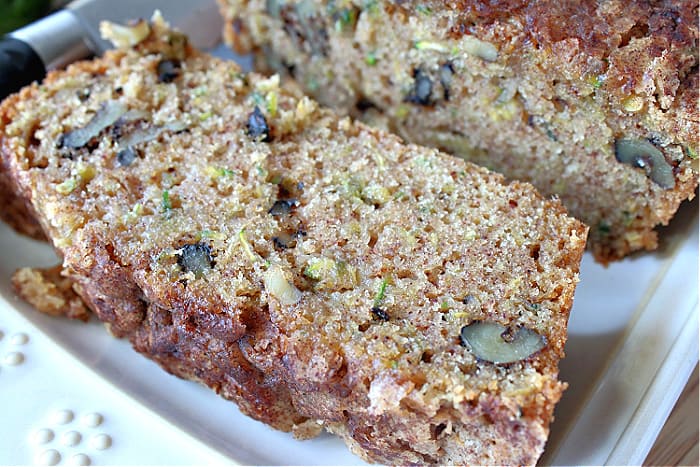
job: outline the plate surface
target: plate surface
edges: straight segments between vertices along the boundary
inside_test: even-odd
[[[112,338],[97,321],[86,324],[42,315],[18,299],[11,290],[10,277],[18,266],[52,266],[58,261],[48,245],[23,238],[0,223],[0,384],[0,398],[3,407],[0,419],[0,464],[173,464],[248,464],[357,465],[363,462],[348,451],[343,442],[327,434],[303,443],[242,415],[232,403],[223,400],[204,387],[171,376],[133,351],[128,343]],[[570,320],[567,356],[561,363],[561,379],[571,384],[556,410],[549,442],[540,464],[571,465],[642,464],[698,358],[698,202],[686,203],[668,228],[663,229],[661,249],[654,253],[637,255],[605,268],[595,263],[588,252],[583,259],[580,282]],[[216,54],[231,58],[229,53],[217,49]]]

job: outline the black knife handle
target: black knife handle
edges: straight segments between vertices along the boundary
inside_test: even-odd
[[[39,56],[30,45],[18,39],[9,37],[0,40],[0,99],[3,99],[10,94],[35,81],[40,81],[45,77],[46,71],[44,64]]]

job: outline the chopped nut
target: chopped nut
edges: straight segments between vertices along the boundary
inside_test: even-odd
[[[382,320],[383,321],[388,321],[390,318],[386,311],[379,307],[375,306],[371,308],[371,310],[372,314],[378,319]]]
[[[247,134],[253,139],[264,142],[271,142],[270,130],[265,117],[258,106],[255,106],[253,112],[249,115],[246,127]]]
[[[300,301],[302,294],[295,286],[288,281],[281,267],[272,264],[264,273],[264,282],[265,288],[271,296],[277,299],[284,305],[294,305]]]
[[[106,21],[101,22],[99,27],[101,36],[105,39],[110,41],[118,48],[127,48],[135,46],[144,40],[150,33],[151,29],[148,21],[141,19],[137,23],[130,25],[122,25]]]
[[[483,321],[477,321],[462,327],[460,334],[460,340],[463,346],[470,347],[477,358],[497,364],[505,364],[520,361],[528,358],[546,346],[546,339],[534,331],[524,327],[506,327],[498,323]]]
[[[292,208],[296,206],[296,200],[291,199],[289,200],[277,200],[273,205],[268,211],[268,213],[276,217],[286,216],[291,213]]]
[[[274,236],[272,239],[274,245],[276,249],[281,250],[287,249],[292,245],[294,240],[292,236],[285,232],[281,232],[278,236]]]
[[[428,75],[420,69],[416,69],[414,72],[414,85],[413,89],[406,99],[409,102],[425,106],[431,105],[432,101],[431,97],[432,93],[432,81]]]
[[[62,135],[59,140],[59,147],[63,147],[75,149],[85,146],[92,138],[96,136],[104,129],[112,125],[127,112],[127,108],[122,102],[110,100],[102,104],[98,111],[84,127],[76,129]]]
[[[675,188],[675,178],[673,172],[673,168],[668,162],[661,151],[648,141],[641,139],[619,139],[615,141],[615,156],[618,161],[644,170],[647,176],[658,185],[666,190]]]
[[[125,149],[121,150],[117,154],[117,161],[120,166],[125,167],[131,165],[136,158],[136,152],[130,146]]]
[[[195,243],[193,244],[185,244],[181,249],[177,260],[178,264],[183,270],[185,272],[191,272],[195,274],[195,277],[200,277],[214,266],[209,245],[202,243]]]
[[[176,134],[188,129],[188,124],[182,121],[176,120],[175,121],[171,121],[159,126],[149,125],[144,128],[139,128],[124,136],[119,142],[121,146],[126,148],[157,139],[164,133],[171,132]]]
[[[158,80],[163,83],[170,83],[176,79],[180,74],[180,65],[178,61],[166,59],[159,62],[157,66]]]

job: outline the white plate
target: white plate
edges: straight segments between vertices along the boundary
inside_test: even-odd
[[[204,387],[171,376],[132,350],[128,343],[111,338],[99,323],[86,324],[42,315],[15,297],[10,286],[11,273],[20,266],[51,266],[57,261],[49,246],[21,237],[2,224],[0,230],[0,435],[0,464],[56,463],[139,464],[216,464],[238,462],[245,464],[362,464],[339,440],[327,434],[303,443],[240,414],[235,405],[223,400]],[[567,356],[561,363],[561,379],[571,384],[556,410],[550,438],[541,463],[563,465],[642,464],[698,358],[698,202],[685,204],[670,227],[663,230],[662,247],[655,253],[638,255],[603,268],[586,253],[570,321]],[[94,412],[104,420],[95,426]],[[105,448],[105,434],[112,442]]]

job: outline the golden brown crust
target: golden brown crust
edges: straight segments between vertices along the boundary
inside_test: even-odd
[[[235,65],[189,50],[175,67],[175,77],[159,73],[163,60],[170,60],[153,36],[136,50],[109,52],[103,59],[75,64],[0,106],[0,115],[13,115],[1,122],[2,157],[19,195],[29,203],[60,254],[77,293],[115,335],[129,338],[136,349],[176,375],[202,382],[240,405],[242,411],[276,428],[311,436],[320,424],[345,438],[355,451],[368,460],[390,463],[535,463],[546,442],[552,411],[565,386],[557,378],[587,228],[569,216],[558,201],[544,199],[528,183],[508,183],[501,176],[430,149],[403,144],[399,138],[337,116],[296,92],[279,87],[277,79],[242,74]],[[461,328],[476,321],[494,322],[539,333],[546,346],[507,365],[479,359],[460,337]],[[116,108],[120,118],[76,144],[74,132],[105,116]]]

